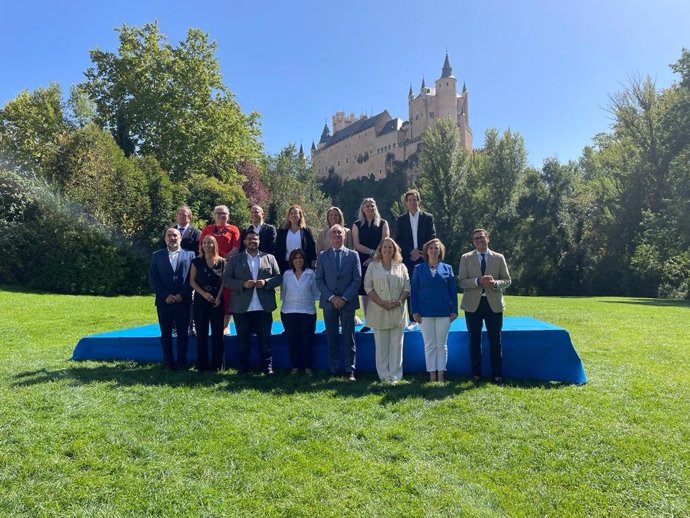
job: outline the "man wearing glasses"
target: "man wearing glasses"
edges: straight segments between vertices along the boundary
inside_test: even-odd
[[[502,384],[502,354],[501,333],[505,306],[503,291],[512,283],[504,256],[488,248],[489,236],[487,231],[480,228],[472,231],[472,242],[475,250],[462,255],[459,267],[458,279],[463,292],[461,307],[465,312],[465,317],[469,338],[469,345],[473,379],[477,383],[481,378],[481,346],[482,324],[485,323],[489,340],[492,371],[492,381],[498,385]]]

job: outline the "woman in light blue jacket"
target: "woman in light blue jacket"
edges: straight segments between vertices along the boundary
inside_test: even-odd
[[[457,292],[457,285],[452,266],[442,262],[445,255],[445,247],[439,239],[435,238],[424,244],[423,251],[426,261],[414,267],[411,284],[410,309],[413,319],[420,325],[425,346],[426,368],[430,376],[430,381],[444,382],[447,360],[447,340],[451,323],[457,316],[458,311]]]

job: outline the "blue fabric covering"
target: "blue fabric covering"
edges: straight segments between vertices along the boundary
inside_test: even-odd
[[[503,373],[505,378],[532,379],[579,384],[586,383],[587,379],[581,360],[570,339],[569,333],[563,328],[529,317],[505,317],[503,331]],[[162,352],[159,340],[159,328],[157,323],[139,327],[103,333],[82,338],[73,352],[72,360],[130,360],[146,362],[162,362]],[[448,373],[467,377],[471,375],[467,333],[464,320],[461,315],[452,324],[448,342]],[[425,372],[424,349],[422,336],[419,330],[404,332],[404,372],[411,373]],[[374,332],[357,333],[357,371],[375,371]],[[290,368],[290,362],[286,340],[281,322],[274,322],[272,330],[273,363],[275,368]],[[326,335],[321,333],[324,328],[323,322],[318,320],[314,356],[314,367],[318,369],[328,369]],[[226,365],[236,366],[235,334],[234,325],[230,324],[232,336],[225,337]],[[490,367],[487,337],[484,331],[483,340],[483,374],[489,377]],[[188,361],[193,362],[196,354],[196,337],[190,337]],[[254,366],[258,366],[258,347],[253,340],[251,361]]]

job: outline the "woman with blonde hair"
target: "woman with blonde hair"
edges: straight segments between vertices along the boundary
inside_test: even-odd
[[[410,283],[407,267],[403,264],[400,248],[392,238],[386,236],[380,243],[365,275],[364,288],[370,301],[366,314],[366,322],[373,329],[376,351],[376,367],[380,380],[395,383],[403,378],[403,335],[406,322],[405,302],[410,293]]]
[[[219,255],[227,260],[238,253],[240,248],[240,232],[238,227],[232,224],[228,224],[229,210],[226,205],[217,205],[212,212],[214,223],[208,225],[202,230],[199,243],[199,256],[203,251],[202,246],[203,240],[207,235],[214,236],[217,242],[219,251]],[[230,290],[226,288],[223,295],[225,315],[224,320],[224,334],[229,335],[230,333],[228,327],[231,318],[230,309]]]
[[[203,238],[201,245],[201,256],[193,259],[189,274],[190,284],[195,292],[193,303],[194,320],[196,324],[197,358],[197,369],[199,373],[209,370],[208,340],[209,322],[211,329],[211,355],[210,370],[217,371],[223,369],[224,361],[223,322],[224,318],[223,292],[222,288],[223,274],[226,261],[219,253],[217,239],[213,236],[208,235]]]
[[[445,248],[440,239],[434,238],[424,244],[423,251],[425,262],[416,265],[413,271],[411,284],[410,311],[413,318],[420,326],[425,346],[426,369],[429,373],[430,381],[444,382],[447,359],[447,340],[451,323],[457,316],[458,311],[457,290],[457,283],[450,265],[442,262],[445,255]]]
[[[352,241],[352,234],[350,230],[345,227],[345,222],[342,210],[338,207],[332,206],[326,211],[326,227],[322,230],[319,233],[316,240],[316,252],[317,258],[320,253],[330,248],[331,248],[330,235],[329,236],[330,229],[333,225],[338,224],[342,226],[345,230],[346,234],[344,242],[344,246],[351,249],[353,248]]]
[[[316,248],[312,230],[307,226],[302,208],[298,204],[293,204],[288,208],[283,225],[277,231],[275,247],[275,257],[280,268],[281,274],[290,269],[289,262],[289,254],[295,249],[300,248],[304,251],[306,263],[304,268],[314,268],[316,259]]]
[[[390,236],[389,227],[387,221],[380,216],[375,200],[372,198],[364,198],[360,206],[359,215],[359,219],[354,222],[352,229],[352,238],[354,248],[358,253],[362,270],[362,280],[359,293],[362,297],[362,307],[365,315],[367,311],[368,301],[367,295],[364,289],[364,280],[368,266],[372,263],[372,258],[376,250],[383,239]],[[366,332],[370,330],[370,326],[365,326],[359,332]]]

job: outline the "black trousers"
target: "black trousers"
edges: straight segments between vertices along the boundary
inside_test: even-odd
[[[251,311],[244,313],[234,313],[235,326],[237,334],[238,354],[238,371],[245,374],[249,369],[249,354],[250,338],[252,333],[256,333],[258,341],[262,370],[266,371],[272,367],[272,360],[270,340],[272,321],[272,314],[267,311]]]
[[[472,371],[473,376],[481,376],[482,355],[481,350],[482,323],[485,323],[489,340],[492,371],[492,377],[502,377],[502,352],[501,333],[503,321],[503,312],[496,313],[492,311],[486,297],[481,297],[477,311],[471,313],[465,311],[465,316],[466,324],[469,335],[469,346]]]
[[[316,314],[296,313],[281,313],[281,319],[285,328],[288,342],[292,368],[305,369],[311,369],[312,365],[313,347],[316,323]]]
[[[197,358],[197,369],[201,372],[207,370],[221,370],[224,366],[224,340],[223,335],[224,329],[223,325],[224,321],[224,305],[223,301],[217,306],[197,295],[194,300],[193,308],[194,312],[194,319],[196,324]],[[208,343],[209,323],[211,330],[211,360],[209,365]]]
[[[166,367],[173,369],[177,368],[182,369],[187,369],[188,331],[190,319],[190,308],[189,303],[183,302],[182,303],[166,304],[156,306],[161,336],[160,340],[163,352],[163,360]],[[173,322],[177,330],[177,338],[176,357],[173,356],[173,340],[172,336]]]

